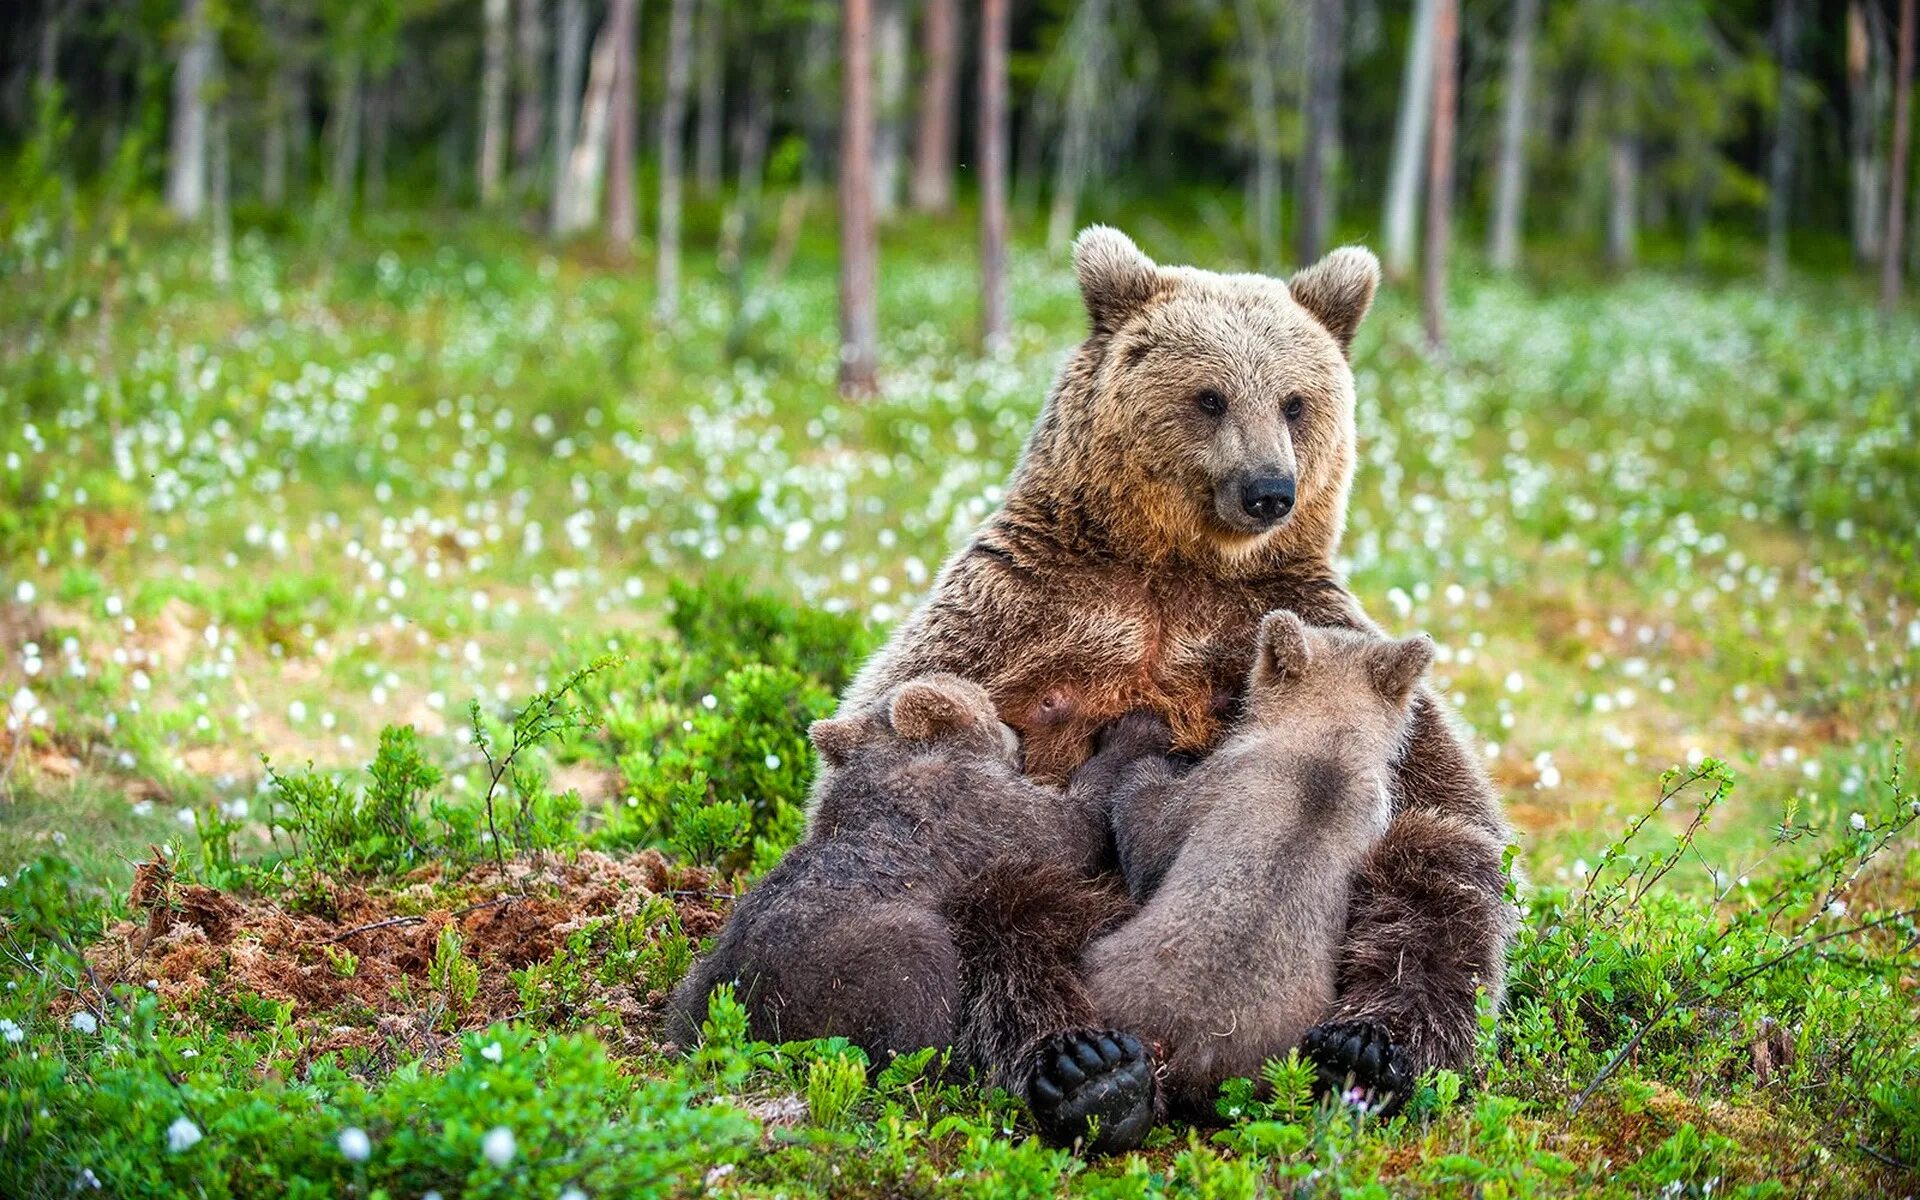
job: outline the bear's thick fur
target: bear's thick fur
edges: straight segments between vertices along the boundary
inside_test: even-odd
[[[1160,713],[1183,752],[1209,749],[1239,699],[1262,616],[1286,608],[1310,624],[1378,632],[1333,569],[1355,460],[1354,383],[1346,352],[1378,284],[1378,262],[1363,248],[1341,248],[1288,280],[1157,266],[1116,230],[1094,226],[1077,239],[1074,262],[1092,328],[1058,377],[998,510],[943,567],[930,598],[900,626],[847,690],[844,711],[860,711],[908,678],[938,670],[982,683],[1004,720],[1022,732],[1027,772],[1041,781],[1062,782],[1087,758],[1096,731],[1136,708]],[[1507,826],[1476,755],[1454,733],[1438,699],[1423,684],[1412,697],[1407,742],[1389,781],[1394,818],[1355,878],[1333,1013],[1305,1042],[1328,1074],[1367,1088],[1436,1066],[1464,1067],[1476,1042],[1478,993],[1500,996],[1514,914],[1504,897]],[[967,938],[1034,934],[1042,907],[1022,919],[1019,872],[1002,873],[1009,894],[980,891]],[[1060,936],[986,949],[1041,956],[1072,939]],[[1029,987],[1018,997],[978,992],[990,1008],[1044,1004]],[[1087,1071],[1087,1095],[1112,1088],[1114,1073],[1098,1063]],[[1031,1077],[1031,1063],[990,1063],[1007,1079]],[[1016,970],[996,977],[1017,993],[1033,977]],[[1012,1038],[977,1048],[986,1056],[1013,1052]],[[991,953],[973,969],[998,973]],[[1279,487],[1292,505],[1266,503]]]
[[[993,860],[1038,841],[1049,848],[1062,874],[1055,881],[1063,910],[1106,916],[1125,904],[1089,881],[1111,866],[1104,813],[1070,803],[1058,790],[1030,783],[1018,771],[1018,743],[978,684],[936,673],[897,685],[881,701],[851,714],[815,722],[808,733],[832,777],[818,794],[807,837],[737,904],[714,949],[676,990],[669,1005],[669,1037],[684,1046],[694,1045],[714,987],[730,981],[747,1010],[751,1036],[770,1042],[842,1035],[864,1049],[876,1067],[898,1052],[951,1044],[959,965],[942,909],[950,890]]]
[[[1241,714],[1224,742],[1196,766],[1167,756],[1172,731],[1156,714],[1136,713],[1116,724],[1072,781],[1069,796],[1093,805],[1106,798],[1128,891],[1143,906],[1136,917],[1087,945],[1074,965],[1058,959],[1055,985],[1022,981],[1039,992],[1085,996],[1088,1008],[1069,1024],[1120,1029],[1151,1044],[1163,1096],[1172,1110],[1196,1119],[1211,1119],[1219,1084],[1232,1077],[1258,1078],[1261,1064],[1297,1045],[1332,1009],[1352,877],[1391,819],[1387,775],[1404,742],[1409,701],[1433,654],[1427,638],[1390,641],[1349,630],[1305,627],[1291,612],[1275,612],[1264,620]],[[1058,1076],[1057,1052],[1025,1081],[1038,1102],[1070,1090]],[[961,1044],[980,1045],[1006,1035],[1005,1022],[1027,1019],[1014,1012],[993,1035],[962,1029]],[[1062,1023],[1051,1008],[1024,1037],[1031,1046]],[[1036,908],[1073,904],[1072,884],[1062,880],[1062,896]],[[1017,887],[1030,900],[1036,884],[1031,876]],[[965,1020],[987,1007],[964,1002]]]

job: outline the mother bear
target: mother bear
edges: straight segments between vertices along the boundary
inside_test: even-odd
[[[1179,750],[1203,752],[1217,740],[1244,684],[1262,614],[1284,607],[1313,624],[1374,629],[1333,568],[1355,462],[1354,381],[1347,350],[1379,282],[1378,261],[1360,247],[1341,248],[1288,280],[1155,265],[1121,232],[1096,225],[1077,238],[1073,262],[1092,328],[1059,375],[1013,474],[1003,505],[943,567],[931,594],[868,662],[842,698],[842,714],[867,709],[902,681],[931,672],[950,672],[984,685],[1003,719],[1021,734],[1028,775],[1061,783],[1088,757],[1097,732],[1124,713],[1147,708],[1167,719]],[[1451,728],[1439,700],[1422,688],[1393,781],[1392,823],[1355,880],[1334,1008],[1305,1044],[1324,1074],[1382,1094],[1430,1067],[1466,1065],[1477,1039],[1476,993],[1500,993],[1513,915],[1504,895],[1507,825],[1476,758]],[[1069,1142],[1094,1114],[1111,1118],[1152,1088],[1137,1041],[1088,1028],[1072,998],[1020,997],[1020,987],[1056,987],[1061,973],[1020,968],[1021,947],[985,964],[963,936],[961,962],[1004,978],[955,986],[956,1031],[981,1065],[1029,1102],[1048,1137]],[[1003,896],[963,897],[965,903],[1001,904],[1008,936],[1067,941],[1079,936],[1024,904],[1016,886]],[[959,1014],[962,1003],[1001,1010]]]

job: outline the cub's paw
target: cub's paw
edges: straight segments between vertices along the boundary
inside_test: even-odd
[[[1028,1090],[1028,1102],[1043,1138],[1052,1144],[1069,1147],[1078,1144],[1091,1154],[1117,1154],[1138,1147],[1153,1126],[1155,1083],[1150,1055],[1138,1039],[1123,1032],[1091,1030],[1057,1034],[1043,1042],[1037,1053]]]
[[[1306,1033],[1299,1050],[1317,1067],[1316,1095],[1363,1106],[1384,1117],[1398,1112],[1412,1093],[1414,1077],[1405,1053],[1380,1026],[1365,1021],[1321,1024]]]
[[[1152,711],[1136,710],[1122,716],[1102,727],[1094,737],[1095,754],[1112,754],[1128,759],[1156,755],[1167,755],[1171,750],[1174,739],[1173,731],[1163,716]]]

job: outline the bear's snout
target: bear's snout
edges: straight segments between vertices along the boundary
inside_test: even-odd
[[[1260,475],[1247,480],[1240,488],[1240,501],[1243,512],[1250,518],[1265,525],[1276,523],[1291,513],[1296,497],[1296,481],[1291,475]]]

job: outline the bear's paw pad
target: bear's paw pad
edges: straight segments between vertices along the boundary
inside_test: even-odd
[[[1142,1142],[1153,1124],[1155,1082],[1151,1058],[1142,1043],[1129,1033],[1094,1030],[1053,1035],[1038,1049],[1028,1091],[1029,1103],[1042,1136],[1053,1145],[1080,1146],[1093,1155],[1130,1151]]]
[[[1385,1030],[1369,1021],[1322,1024],[1307,1032],[1299,1049],[1317,1067],[1316,1094],[1387,1116],[1395,1114],[1411,1095],[1414,1079],[1405,1054]]]

